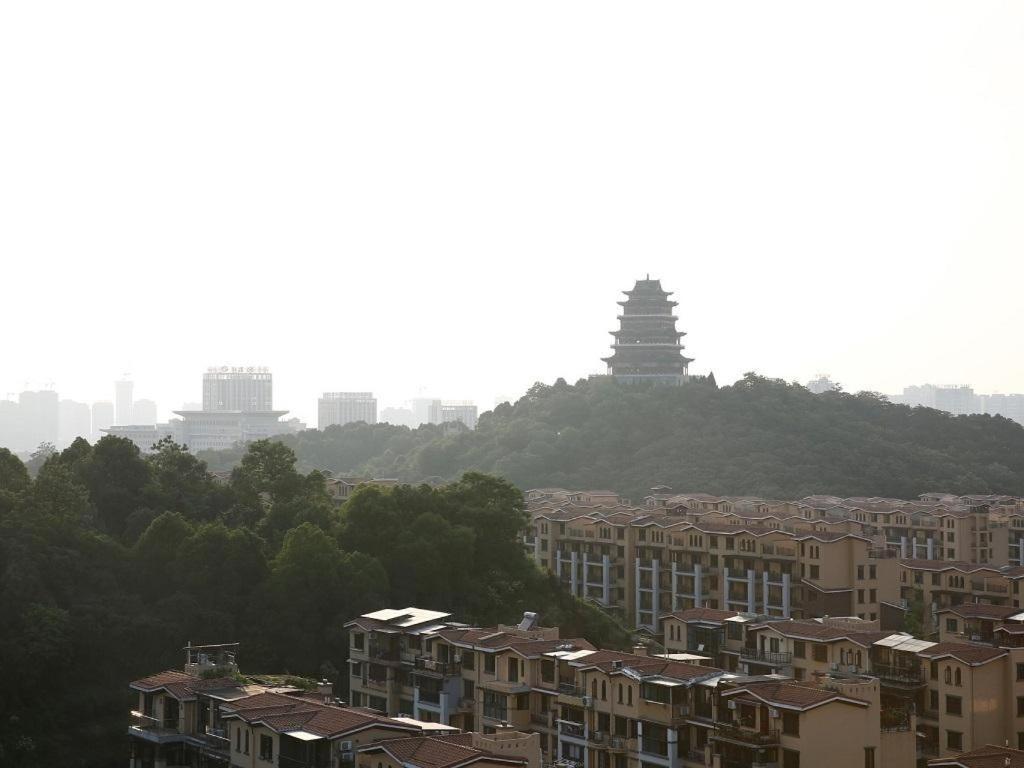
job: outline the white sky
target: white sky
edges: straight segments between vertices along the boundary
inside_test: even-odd
[[[970,383],[979,391],[1024,391],[1021,331],[1024,324],[1024,2],[697,3],[509,2],[132,2],[10,2],[0,5],[0,291],[5,332],[0,354],[0,394],[52,381],[64,397],[111,400],[113,379],[131,371],[138,397],[152,397],[166,411],[200,396],[201,371],[213,364],[267,364],[275,373],[275,404],[313,422],[320,391],[373,389],[385,407],[424,392],[447,398],[474,398],[486,410],[498,395],[519,395],[531,382],[601,372],[621,292],[647,272],[675,292],[694,372],[713,370],[721,384],[751,370],[792,380],[827,372],[848,388],[895,392],[910,383]]]

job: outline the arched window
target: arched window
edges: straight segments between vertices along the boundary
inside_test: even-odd
[[[592,681],[591,692],[592,698],[597,699],[597,682],[596,678]]]
[[[856,651],[856,660],[855,662],[857,667],[860,667],[862,663],[862,655],[860,650]]]
[[[951,667],[947,666],[944,672],[944,681],[947,685],[951,683]]]
[[[962,684],[962,676],[961,669],[957,668],[955,671],[955,686],[960,687]]]
[[[632,706],[633,702],[633,690],[630,684],[627,688],[627,705]]]
[[[623,704],[623,686],[619,682],[617,690],[617,700],[619,704]]]
[[[602,680],[601,685],[601,697],[602,701],[607,701],[607,695],[606,682]]]

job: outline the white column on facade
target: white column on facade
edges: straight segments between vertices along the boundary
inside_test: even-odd
[[[569,555],[571,562],[569,566],[572,570],[569,577],[570,585],[573,594],[578,596],[580,592],[580,571],[579,567],[580,561],[579,556],[579,552],[570,552]],[[583,557],[586,557],[585,552]]]
[[[653,630],[657,632],[659,625],[660,601],[660,560],[656,558],[652,560],[652,608],[651,625]]]
[[[905,559],[908,558],[908,540],[905,535],[901,537],[900,541],[901,547],[901,558]]]
[[[677,563],[673,560],[671,563],[671,610],[676,610],[679,606],[678,600],[677,577]]]
[[[930,537],[927,540],[927,549],[926,547],[927,555],[927,559],[931,560],[935,559],[934,545],[935,543],[934,538]]]
[[[722,608],[729,610],[730,591],[729,570],[727,567],[723,567],[723,580],[724,594]]]
[[[1018,538],[1018,564],[1024,566],[1024,538]]]
[[[634,587],[635,620],[634,624],[638,629],[640,625],[641,586],[641,561],[638,557],[635,562],[635,580]]]
[[[698,563],[694,563],[694,607],[702,607],[702,566]]]
[[[782,573],[782,604],[784,618],[790,618],[791,612],[790,575],[786,573]]]
[[[556,557],[556,576],[561,577],[562,573],[562,565],[561,550],[556,549],[555,553]]]
[[[748,612],[752,613],[756,613],[756,575],[753,569],[748,569],[747,574],[747,592]]]
[[[603,601],[606,605],[610,605],[611,601],[610,593],[611,587],[611,569],[610,556],[606,554],[602,556],[603,590]]]
[[[668,758],[671,768],[675,768],[679,765],[680,761],[678,753],[678,732],[676,728],[667,728],[666,734]]]
[[[589,565],[587,552],[582,552],[582,564],[580,584],[581,584],[581,591],[580,596],[585,597],[589,595],[588,586],[590,582],[590,578],[588,565]]]
[[[766,571],[762,573],[762,588],[763,608],[766,615],[768,613],[770,591],[769,584],[769,573]]]

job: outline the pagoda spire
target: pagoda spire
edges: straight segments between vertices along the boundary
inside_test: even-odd
[[[622,307],[622,313],[618,315],[619,329],[609,332],[614,336],[613,355],[602,359],[608,366],[608,373],[620,380],[632,383],[647,382],[666,384],[681,384],[689,378],[688,366],[692,359],[684,356],[681,338],[686,333],[676,330],[677,317],[672,310],[679,303],[668,299],[673,294],[663,290],[659,279],[651,280],[649,274],[642,280],[637,280],[632,290],[625,291],[626,300],[618,302]]]

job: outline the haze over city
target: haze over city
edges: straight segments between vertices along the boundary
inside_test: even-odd
[[[620,291],[648,272],[675,293],[693,369],[729,383],[748,370],[801,382],[825,371],[847,388],[895,392],[913,383],[970,383],[978,391],[1024,392],[1024,366],[1014,359],[1024,308],[1013,296],[1024,277],[1024,110],[1016,75],[1024,69],[1021,5],[906,3],[840,8],[816,3],[622,7],[599,4],[524,5],[516,15],[472,3],[358,7],[315,4],[285,15],[268,5],[178,4],[171,10],[114,3],[63,6],[59,25],[37,4],[7,5],[0,14],[0,67],[23,73],[0,84],[5,107],[24,119],[0,124],[4,313],[22,329],[5,341],[0,393],[53,383],[63,396],[87,401],[111,398],[111,381],[127,371],[162,413],[199,398],[199,375],[209,365],[266,365],[275,372],[275,404],[310,423],[323,390],[374,390],[382,404],[398,404],[418,394],[475,400],[484,410],[535,382],[601,373]],[[124,35],[128,23],[147,31]]]

